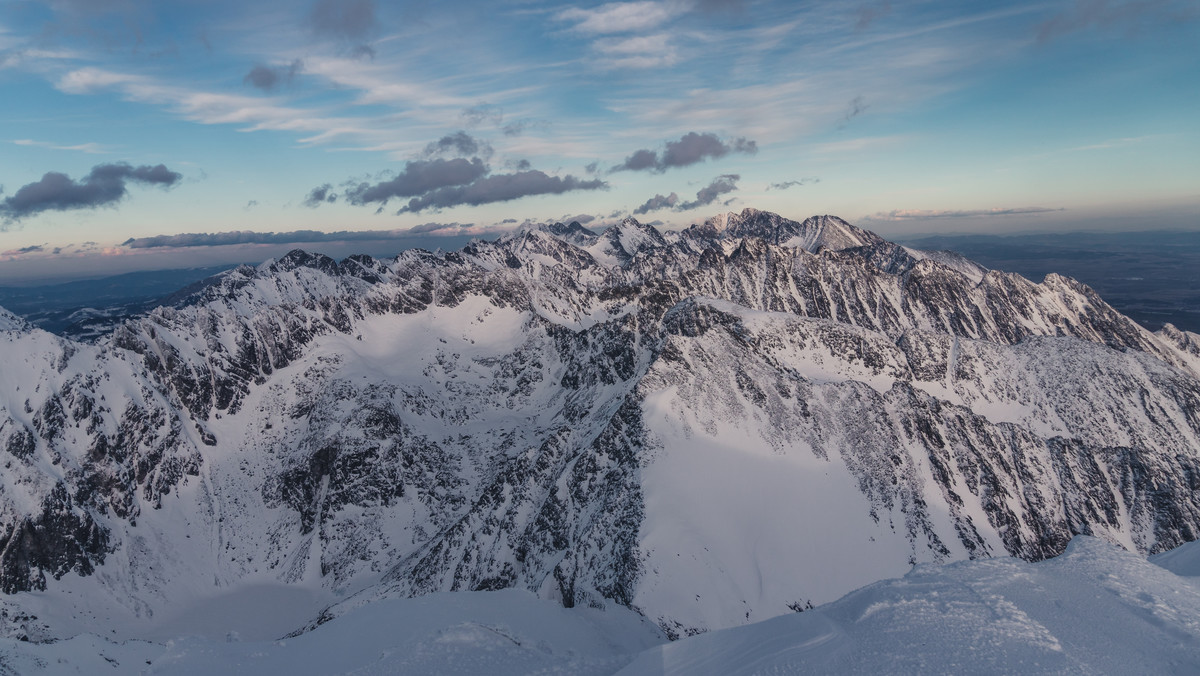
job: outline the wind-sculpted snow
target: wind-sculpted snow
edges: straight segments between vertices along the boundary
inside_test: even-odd
[[[0,315],[0,454],[0,584],[14,608],[5,633],[37,638],[102,621],[131,637],[166,611],[244,584],[283,583],[321,591],[337,601],[308,627],[382,596],[520,587],[567,606],[628,605],[676,636],[765,619],[905,571],[913,564],[1010,554],[1035,561],[1060,553],[1074,534],[1091,534],[1152,554],[1200,537],[1200,337],[1170,328],[1149,334],[1075,281],[1050,274],[1041,284],[981,267],[953,254],[911,251],[828,215],[799,222],[750,209],[665,235],[631,219],[598,234],[576,224],[540,226],[445,254],[413,250],[387,262],[356,255],[341,262],[299,250],[255,268],[242,266],[190,288],[93,344],[72,343]]]

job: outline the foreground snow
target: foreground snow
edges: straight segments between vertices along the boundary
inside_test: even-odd
[[[1034,564],[1011,558],[916,567],[905,577],[876,583],[816,609],[667,643],[654,625],[625,609],[563,608],[522,591],[447,593],[367,604],[292,639],[252,641],[192,637],[163,642],[129,641],[117,644],[89,634],[51,644],[32,644],[0,639],[0,673],[41,674],[109,673],[114,674],[616,674],[969,673],[1059,673],[1074,674],[1195,673],[1200,663],[1200,584],[1096,538],[1078,537],[1061,557]],[[1194,543],[1155,558],[1155,562],[1194,574],[1200,550]],[[211,627],[212,616],[204,617],[204,629]]]
[[[1012,558],[917,567],[903,578],[876,583],[812,611],[685,639],[647,651],[620,673],[624,676],[666,674],[912,673],[1030,673],[1085,674],[1196,673],[1200,666],[1200,587],[1137,556],[1094,538],[1078,537],[1059,558],[1033,564]]]
[[[0,674],[178,674],[182,675],[285,674],[291,676],[338,674],[596,674],[611,674],[629,662],[635,655],[665,640],[655,626],[631,611],[619,607],[603,611],[587,608],[567,609],[521,590],[491,592],[441,593],[413,599],[386,600],[366,605],[297,637],[277,640],[245,641],[235,632],[222,641],[194,636],[164,642],[128,641],[117,644],[89,634],[51,644],[28,644],[0,638]]]

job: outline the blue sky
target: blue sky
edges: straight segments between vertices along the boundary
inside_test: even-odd
[[[0,282],[267,257],[292,244],[339,253],[385,249],[401,235],[489,235],[532,221],[577,219],[597,228],[629,215],[670,228],[750,205],[796,218],[831,212],[883,234],[1091,229],[1200,228],[1200,4],[1192,0],[1073,0],[1042,2],[759,2],[752,0],[676,0],[567,4],[519,0],[447,3],[352,0],[229,2],[222,0],[2,0],[0,18]],[[370,248],[360,231],[383,231]]]

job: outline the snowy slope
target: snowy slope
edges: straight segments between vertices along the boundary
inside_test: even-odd
[[[1200,588],[1102,540],[1076,538],[1062,557],[1033,564],[1009,558],[955,564],[943,567],[919,566],[902,578],[875,583],[828,605],[752,625],[692,637],[650,650],[619,672],[622,676],[687,675],[920,673],[925,674],[997,673],[1074,674],[1194,673],[1200,661]]]
[[[1,327],[0,420],[0,586],[4,636],[65,637],[100,626],[117,638],[143,637],[186,612],[206,613],[248,594],[280,599],[296,627],[349,613],[372,601],[449,591],[521,588],[564,606],[632,607],[674,637],[754,622],[905,572],[914,564],[1008,555],[1035,561],[1061,553],[1074,534],[1094,535],[1144,553],[1158,553],[1200,536],[1200,347],[1200,337],[1175,330],[1148,333],[1075,281],[1050,274],[1041,284],[944,256],[912,252],[830,216],[798,221],[748,209],[669,236],[631,219],[599,235],[570,225],[535,228],[449,253],[410,251],[389,262],[358,255],[340,262],[306,251],[224,273],[89,346],[9,322]]]
[[[100,674],[247,675],[331,676],[337,674],[493,674],[497,676],[536,674],[600,675],[613,673],[642,651],[664,640],[654,626],[627,609],[566,609],[516,589],[495,592],[435,594],[417,599],[380,601],[299,636],[283,639],[249,638],[236,632],[214,637],[181,635],[171,640],[114,642],[94,635],[83,635],[52,644],[31,644],[0,638],[0,671],[28,676],[88,673]]]
[[[90,634],[43,645],[0,638],[0,666],[25,676],[86,673],[137,674],[272,674],[307,675],[421,673],[689,675],[918,673],[941,674],[982,673],[1077,674],[1193,673],[1200,660],[1200,586],[1116,547],[1093,538],[1077,537],[1061,557],[1032,564],[1013,558],[918,566],[900,578],[880,581],[833,602],[746,626],[721,630],[668,643],[652,624],[625,609],[564,608],[521,591],[446,593],[374,603],[329,621],[312,631],[283,639],[263,639],[232,632],[214,635],[178,636],[169,640],[116,642]]]

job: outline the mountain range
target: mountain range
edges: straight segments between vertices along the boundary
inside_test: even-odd
[[[1095,536],[1145,556],[1200,538],[1200,336],[1167,325],[1152,333],[1113,309],[1086,285],[1052,273],[1039,283],[984,267],[953,253],[908,249],[830,215],[798,221],[748,208],[670,234],[631,219],[597,234],[576,223],[544,225],[442,254],[412,249],[389,261],[356,255],[340,261],[305,251],[220,273],[87,343],[56,336],[0,311],[0,625],[4,636],[40,640],[104,629],[114,637],[143,637],[154,625],[215,598],[276,585],[295,593],[296,622],[278,633],[301,633],[376,601],[448,591],[522,589],[566,607],[630,608],[674,639],[807,609],[921,564],[1011,556],[1035,562],[1062,554],[1075,535]]]

